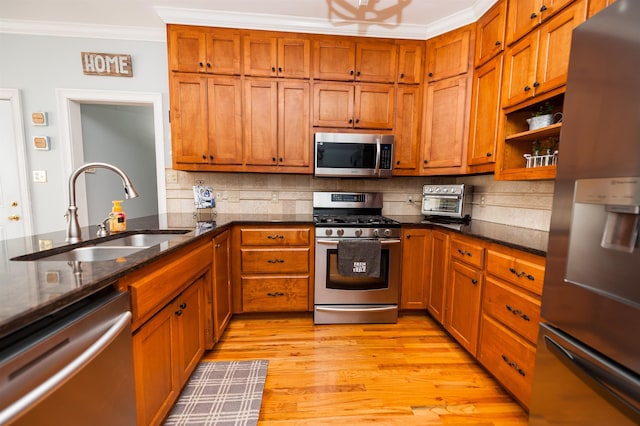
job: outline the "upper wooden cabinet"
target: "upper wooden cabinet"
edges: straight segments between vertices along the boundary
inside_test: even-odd
[[[421,129],[422,93],[420,86],[398,85],[396,101],[397,106],[396,111],[396,117],[394,129],[394,152],[393,175],[413,175],[417,174],[419,162],[420,135]]]
[[[311,166],[310,160],[311,154],[309,115],[309,83],[305,81],[277,81],[270,79],[245,79],[245,98],[244,131],[245,161],[247,166],[257,166],[307,168]]]
[[[267,34],[257,33],[252,33],[243,37],[244,67],[244,75],[271,77],[301,78],[305,79],[310,77],[310,39],[299,37],[294,38],[278,37]]]
[[[578,0],[546,22],[537,30],[530,33],[505,51],[505,67],[503,87],[503,107],[511,106],[566,84],[572,33],[573,29],[585,20],[585,5],[584,0]]]
[[[591,17],[606,7],[607,7],[615,2],[615,0],[588,0],[587,13],[587,19]]]
[[[394,43],[381,41],[370,42],[356,41],[343,37],[327,37],[314,40],[314,71],[313,75],[315,79],[372,82],[395,82],[397,78],[397,47]]]
[[[506,38],[507,44],[511,44],[516,41],[529,32],[545,20],[549,18],[574,0],[509,0],[508,7]]]
[[[422,77],[424,58],[424,43],[399,42],[398,47],[398,74],[397,79],[398,83],[409,84],[418,84],[422,82]]]
[[[470,55],[472,43],[475,39],[475,24],[470,24],[437,37],[427,40],[426,44],[427,56],[426,76],[425,81],[432,82],[451,77],[467,73],[470,69],[473,56]]]
[[[337,83],[314,83],[313,92],[313,126],[320,127],[365,128],[378,129],[392,129],[394,120],[395,90],[394,85],[380,84],[363,84]]]
[[[167,25],[168,37],[169,67],[170,71],[239,75],[241,70],[240,65],[240,36],[237,32],[203,27],[195,27],[176,25]]]
[[[475,66],[477,67],[483,64],[504,50],[505,42],[506,12],[506,0],[500,0],[493,6],[477,21],[476,36],[475,61]]]

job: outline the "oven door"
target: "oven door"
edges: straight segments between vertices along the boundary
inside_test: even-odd
[[[447,196],[441,195],[424,195],[422,203],[422,214],[426,216],[442,216],[456,218],[463,218],[463,201],[460,196],[448,195]]]
[[[337,248],[339,239],[316,239],[316,257],[315,290],[314,298],[316,304],[330,305],[351,304],[398,304],[398,299],[400,276],[400,255],[401,239],[386,239],[380,240],[382,248],[380,267],[380,277],[352,277],[342,276],[338,271],[338,252]]]

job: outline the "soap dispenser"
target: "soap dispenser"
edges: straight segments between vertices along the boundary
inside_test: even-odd
[[[121,206],[122,200],[114,200],[110,217],[110,229],[111,233],[120,232],[126,231],[126,215],[123,211]]]

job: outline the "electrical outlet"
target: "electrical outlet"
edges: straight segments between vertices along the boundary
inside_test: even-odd
[[[178,182],[178,174],[176,170],[167,170],[166,173],[166,180],[167,184],[177,184]]]
[[[239,195],[236,191],[232,191],[230,192],[229,193],[229,201],[232,202],[239,202]]]
[[[36,183],[46,183],[47,181],[47,174],[45,170],[33,170],[33,181]]]
[[[276,192],[272,192],[271,195],[271,201],[273,202],[277,202],[278,200],[278,193]]]
[[[408,199],[409,204],[413,204],[413,197],[411,196],[409,196]]]

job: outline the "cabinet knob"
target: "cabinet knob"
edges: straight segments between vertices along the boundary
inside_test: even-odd
[[[274,67],[271,68],[273,73],[274,72],[276,71],[276,68]]]
[[[405,238],[410,239],[411,237],[411,235],[407,235],[407,237]]]
[[[531,20],[532,19],[538,18],[537,17],[538,15],[534,12],[530,15]]]
[[[433,72],[429,72],[428,75],[430,77],[434,76],[433,75]]]
[[[361,75],[361,72],[359,71],[357,71],[356,75],[359,76]]]
[[[175,312],[176,317],[177,316],[181,316],[183,312],[181,311],[183,310],[179,310]]]
[[[400,161],[398,159],[396,163],[398,165],[400,165]]]
[[[353,120],[351,119],[349,119],[348,123],[351,124],[353,123]]]
[[[182,303],[178,306],[182,309],[186,309],[187,305],[185,302]]]
[[[477,279],[473,279],[471,280],[472,284],[476,285],[478,282],[478,280]]]
[[[524,91],[527,92],[531,90],[531,89],[528,85],[524,87]]]
[[[199,66],[202,67],[204,66],[203,62],[199,62]]]
[[[426,158],[424,161],[423,159],[423,164],[427,164],[428,162],[428,161]]]
[[[279,162],[283,162],[283,158],[281,156],[279,159]]]
[[[540,9],[540,12],[544,12],[548,10],[547,9],[546,5],[542,5]]]
[[[282,72],[283,70],[282,66],[281,68],[280,66],[278,69],[279,72]]]
[[[357,124],[361,121],[358,119],[355,120],[356,124]]]
[[[207,156],[203,154],[202,157],[205,161],[207,157]]]
[[[207,68],[211,68],[211,64],[209,63],[206,64]]]
[[[491,157],[492,155],[492,153],[491,152],[487,152],[486,155],[487,157]]]
[[[354,71],[352,70],[350,70],[350,75],[354,76],[352,75],[354,75]]]
[[[215,158],[213,157],[215,156],[211,155],[209,156],[210,160],[213,160]]]
[[[533,87],[536,88],[540,86],[540,83],[537,81],[536,80],[533,84]]]
[[[401,79],[405,78],[404,77],[404,73],[401,73],[400,76]]]
[[[272,161],[275,162],[276,162],[276,157],[272,157]]]
[[[495,42],[495,46],[499,46],[501,45],[501,41],[497,40]]]

